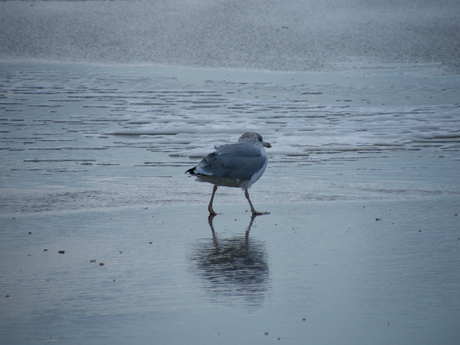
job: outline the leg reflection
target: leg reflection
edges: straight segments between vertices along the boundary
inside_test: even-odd
[[[250,232],[257,214],[251,217],[244,234],[226,236],[222,234],[219,236],[219,230],[213,222],[215,215],[209,215],[208,221],[212,234],[212,238],[199,239],[193,249],[190,259],[192,266],[192,270],[200,279],[211,300],[228,305],[241,305],[250,310],[258,309],[263,303],[269,284],[269,267],[264,243],[250,236]]]
[[[217,214],[209,214],[208,219],[208,223],[211,229],[213,236],[215,236],[215,231],[214,227],[213,222],[214,219]],[[250,220],[249,224],[246,229],[246,237],[249,236],[249,233],[252,226],[256,217],[262,214],[252,214]]]

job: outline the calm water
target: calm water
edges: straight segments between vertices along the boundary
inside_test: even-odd
[[[459,214],[460,208],[460,84],[457,76],[441,76],[433,66],[397,66],[354,73],[290,73],[247,70],[199,69],[159,66],[95,65],[5,62],[0,64],[1,156],[0,341],[9,344],[47,343],[80,344],[118,343],[253,344],[279,343],[304,344],[457,344],[460,338]],[[246,130],[259,131],[271,144],[269,169],[251,191],[255,208],[272,213],[251,221],[241,190],[220,188],[214,205],[219,215],[209,224],[206,207],[212,186],[197,183],[183,173],[216,145],[233,142]]]

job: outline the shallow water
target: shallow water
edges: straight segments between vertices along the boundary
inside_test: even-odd
[[[297,74],[292,78],[290,73],[235,70],[208,70],[152,66],[4,63],[2,67],[2,173],[3,177],[2,208],[9,213],[83,209],[97,207],[167,204],[202,203],[209,191],[178,174],[192,166],[216,145],[234,142],[245,130],[259,131],[271,144],[269,172],[263,179],[272,179],[255,190],[263,189],[262,201],[285,201],[304,201],[312,198],[342,200],[395,196],[403,198],[426,193],[458,193],[457,170],[460,159],[460,105],[456,103],[460,88],[457,77],[427,77],[427,70],[411,71],[405,80],[399,72],[379,73],[338,78],[330,85],[330,75],[321,73]],[[369,87],[377,89],[376,78],[398,89],[397,98],[391,90],[371,93]],[[381,182],[375,178],[389,164],[396,166],[383,178],[403,181]],[[339,183],[324,177],[324,163],[331,175],[341,175]],[[416,78],[425,80],[425,87],[411,88]],[[351,181],[346,181],[349,169],[361,169],[359,173],[352,172]],[[415,98],[417,104],[427,99],[427,105],[407,105]],[[351,100],[346,104],[335,105],[346,96]],[[368,95],[365,103],[359,96],[365,89]],[[343,167],[353,161],[352,168]],[[227,80],[220,79],[225,73]]]
[[[460,114],[458,77],[439,76],[430,69],[404,66],[356,73],[292,73],[223,69],[209,70],[176,67],[3,62],[1,67],[1,188],[0,295],[1,343],[13,344],[57,342],[66,344],[181,343],[264,344],[273,342],[327,344],[457,344],[460,337],[457,321],[460,316],[459,240],[460,180]],[[272,214],[251,220],[243,194],[239,189],[219,188],[214,208],[220,213],[209,225],[206,206],[212,188],[183,174],[216,145],[233,142],[246,130],[259,131],[274,147],[268,151],[270,162],[264,176],[250,189],[255,208]]]

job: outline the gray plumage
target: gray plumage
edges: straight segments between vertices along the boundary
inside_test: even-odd
[[[220,146],[215,148],[215,151],[209,154],[193,168],[186,172],[197,177],[199,181],[212,183],[214,186],[211,200],[208,206],[209,213],[216,215],[212,207],[213,200],[217,186],[238,187],[243,188],[247,199],[251,207],[251,210],[254,215],[264,214],[255,211],[249,197],[248,189],[261,177],[267,167],[268,159],[263,147],[271,147],[270,143],[264,142],[260,134],[252,132],[247,132],[242,135],[237,143]]]

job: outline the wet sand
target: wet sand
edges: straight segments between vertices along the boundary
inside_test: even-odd
[[[321,47],[300,73],[296,54],[290,66],[281,46],[270,59],[245,63],[234,46],[235,59],[212,59],[217,67],[193,68],[207,50],[197,49],[192,57],[181,51],[176,62],[142,55],[138,61],[128,54],[117,60],[102,47],[81,51],[73,63],[67,53],[89,38],[79,37],[77,45],[64,43],[39,54],[30,43],[2,52],[1,75],[0,312],[0,343],[11,344],[55,343],[64,344],[268,344],[458,344],[460,311],[460,239],[460,140],[459,75],[446,73],[456,67],[447,43],[440,59],[416,61],[399,49],[405,61],[377,54],[370,60],[353,59],[346,69],[333,64],[334,52],[327,59],[328,69],[312,68],[323,51]],[[218,214],[210,223],[206,208],[212,188],[183,174],[215,146],[234,141],[247,129],[258,131],[272,144],[266,173],[251,189],[251,198],[257,210],[272,212],[252,220],[242,190],[219,187],[214,206]],[[23,9],[10,17],[37,18],[36,26],[42,29],[50,18],[59,18],[57,27],[76,14],[73,28],[81,28],[81,22],[114,25],[109,21],[94,22],[94,16],[126,18],[127,2],[52,3],[48,2],[1,3],[2,8]],[[302,26],[283,24],[282,15],[277,20],[280,34]],[[428,27],[446,14],[443,7],[426,21]],[[62,38],[44,34],[41,48]],[[151,8],[151,3],[139,2],[128,11]],[[146,11],[134,28],[140,29],[149,19]],[[132,37],[136,47],[142,46],[142,33]],[[188,12],[175,9],[169,16],[186,16]],[[11,43],[24,36],[23,26]],[[175,30],[165,26],[166,37]],[[424,6],[413,11],[427,14]],[[337,11],[332,18],[350,13]],[[118,47],[127,47],[124,37]],[[445,16],[446,28],[453,23]],[[395,21],[402,20],[409,7]]]
[[[16,228],[12,249],[3,249],[2,271],[10,278],[9,297],[2,297],[2,310],[9,310],[8,316],[2,319],[2,339],[8,343],[58,342],[68,344],[125,343],[129,340],[138,343],[184,343],[191,344],[214,343],[245,343],[264,344],[280,340],[288,344],[365,343],[454,344],[459,335],[456,325],[458,310],[457,270],[458,266],[458,239],[451,235],[456,232],[458,202],[440,198],[433,200],[258,204],[262,209],[272,211],[272,215],[257,217],[246,236],[251,217],[235,205],[219,205],[225,213],[214,218],[214,237],[201,206],[169,206],[142,208],[111,208],[104,210],[35,215],[1,220],[8,228]]]

